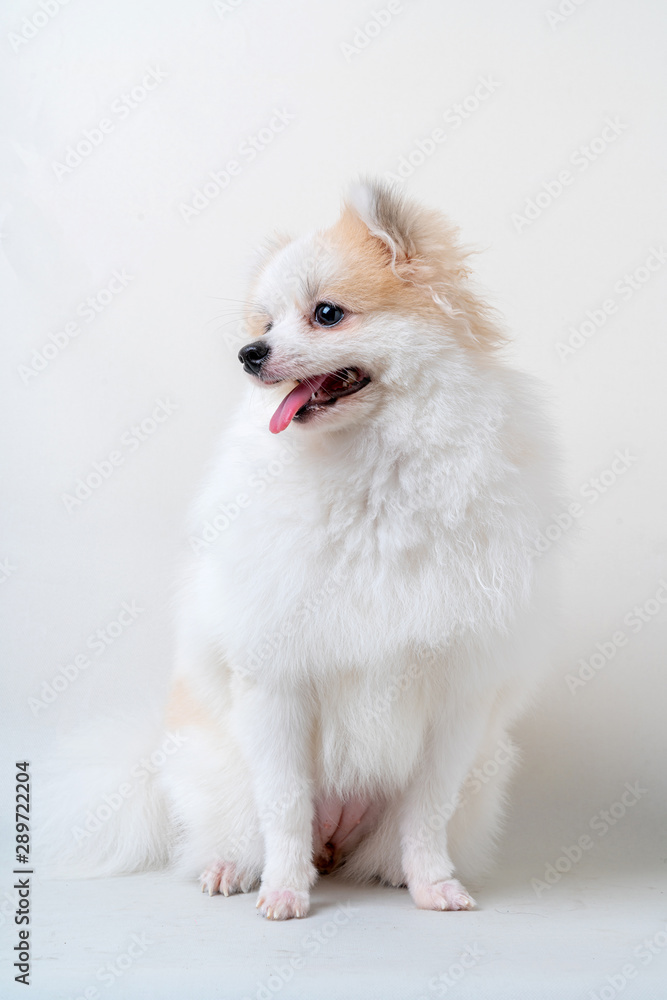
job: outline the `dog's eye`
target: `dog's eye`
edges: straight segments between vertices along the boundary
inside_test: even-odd
[[[267,334],[272,329],[273,325],[273,321],[267,321],[265,325],[264,332],[264,334]]]
[[[321,302],[316,305],[314,312],[314,318],[316,323],[321,326],[330,327],[339,323],[343,318],[345,314],[343,309],[331,303],[325,302]]]

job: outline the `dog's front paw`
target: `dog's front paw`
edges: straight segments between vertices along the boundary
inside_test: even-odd
[[[247,892],[258,880],[251,875],[241,872],[233,862],[216,862],[204,871],[199,879],[202,892],[207,892],[211,896],[219,892],[225,896],[231,895],[238,892]]]
[[[269,919],[282,920],[304,917],[308,914],[310,903],[308,892],[285,888],[271,890],[262,886],[256,905],[261,914]]]
[[[475,902],[458,880],[450,879],[431,884],[427,883],[409,883],[408,887],[416,906],[421,909],[440,910],[469,910],[477,906]]]

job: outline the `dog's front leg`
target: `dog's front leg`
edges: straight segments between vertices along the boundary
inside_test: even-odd
[[[284,683],[267,688],[260,684],[253,685],[244,698],[240,729],[254,780],[254,788],[260,824],[265,846],[264,868],[257,905],[263,915],[274,920],[306,916],[309,909],[309,889],[317,877],[312,861],[312,756],[310,752],[312,718],[306,693]]]
[[[474,908],[475,902],[458,880],[454,878],[454,868],[447,846],[447,825],[459,802],[462,786],[473,764],[487,722],[490,705],[457,703],[446,705],[434,722],[421,764],[404,798],[401,819],[401,844],[403,869],[410,892],[418,908],[442,910],[461,910]]]

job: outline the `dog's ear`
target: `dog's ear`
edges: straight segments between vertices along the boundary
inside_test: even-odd
[[[345,206],[363,222],[371,234],[385,244],[390,251],[396,263],[402,263],[416,257],[419,238],[419,225],[415,208],[409,205],[397,189],[376,181],[363,180],[351,187]]]
[[[467,251],[460,244],[457,229],[439,212],[424,207],[405,198],[395,186],[372,180],[363,180],[351,188],[345,203],[345,214],[357,225],[361,224],[384,252],[386,263],[398,278],[422,289],[456,324],[462,340],[476,347],[488,350],[499,346],[504,340],[493,314],[474,293],[468,280],[470,272],[466,263]]]
[[[435,290],[468,273],[464,263],[465,254],[458,242],[457,231],[439,212],[427,209],[406,199],[396,187],[375,180],[363,180],[351,187],[346,203],[346,210],[356,216],[366,227],[371,235],[384,244],[388,253],[388,261],[397,275],[403,279]]]

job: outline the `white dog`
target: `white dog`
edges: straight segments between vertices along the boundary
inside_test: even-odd
[[[97,848],[100,870],[136,870],[171,855],[213,895],[258,889],[260,913],[274,919],[306,916],[316,872],[337,868],[351,878],[406,885],[419,908],[465,910],[475,904],[454,873],[478,874],[488,861],[515,752],[506,732],[546,671],[553,604],[549,558],[536,556],[532,544],[554,509],[553,460],[549,429],[532,382],[499,361],[502,339],[488,310],[473,293],[455,230],[438,214],[415,205],[379,184],[363,184],[354,191],[335,226],[294,241],[276,241],[262,260],[247,302],[248,344],[238,353],[250,382],[193,516],[193,536],[218,523],[199,546],[184,603],[175,676],[167,713],[167,728],[183,733],[184,745],[170,757],[140,802],[128,803],[127,837],[108,824]]]

